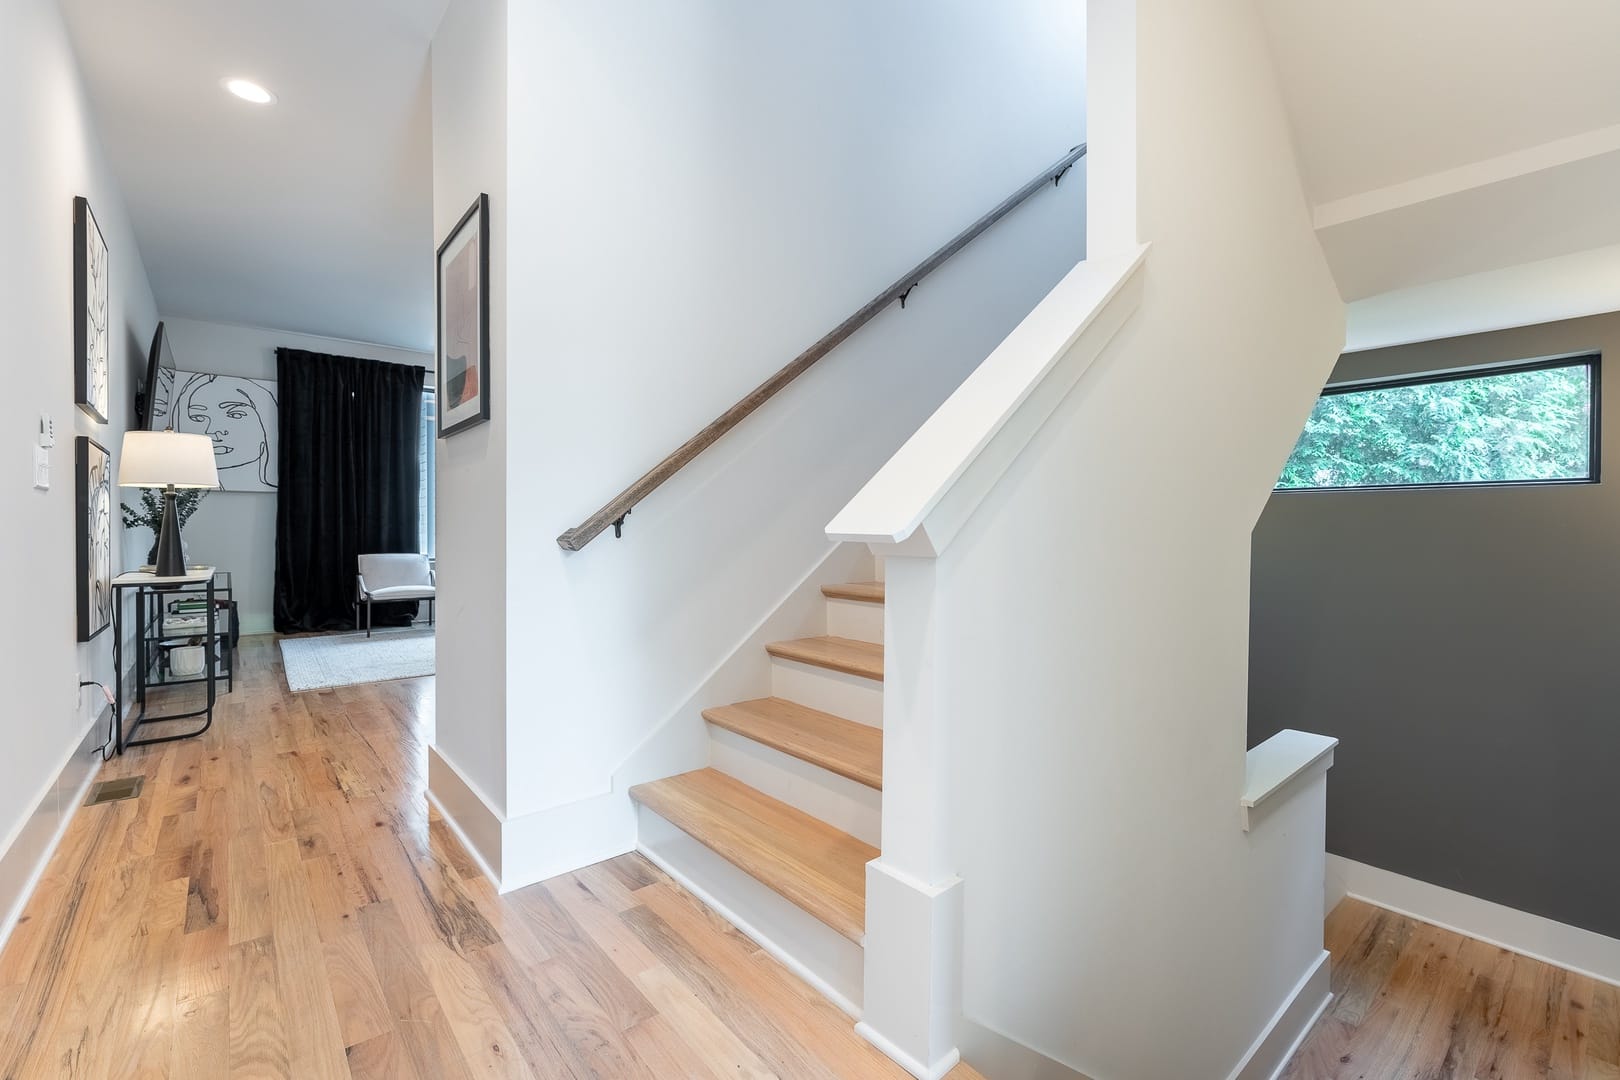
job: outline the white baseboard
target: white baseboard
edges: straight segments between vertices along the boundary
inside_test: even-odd
[[[7,941],[31,898],[49,862],[99,771],[101,763],[95,752],[102,746],[111,710],[107,706],[93,719],[35,805],[34,809],[15,831],[0,856],[0,903],[6,911],[0,925],[0,948]]]
[[[489,879],[499,888],[501,880],[501,847],[503,816],[440,748],[434,743],[428,746],[428,798]]]
[[[1620,940],[1331,854],[1327,858],[1328,896],[1348,896],[1613,985],[1620,985]]]
[[[620,790],[517,817],[505,816],[437,745],[429,744],[428,798],[501,894],[629,852],[635,847],[635,810],[627,794]]]
[[[636,846],[636,809],[625,790],[614,791],[505,820],[502,827],[502,875],[498,891],[505,893],[631,852]]]
[[[854,1031],[919,1080],[942,1080],[961,1060],[960,1050],[953,1048],[934,1063],[921,1063],[863,1021],[856,1024]]]
[[[1330,989],[1331,957],[1325,949],[1306,971],[1272,1019],[1230,1075],[1228,1080],[1272,1080],[1281,1073],[1332,1000]]]
[[[963,1059],[983,1075],[1001,1080],[1092,1080],[1087,1075],[1048,1056],[1041,1052],[1014,1039],[1000,1031],[963,1017],[958,1024],[960,1046]]]

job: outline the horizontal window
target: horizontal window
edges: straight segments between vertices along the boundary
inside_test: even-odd
[[[1330,388],[1319,399],[1277,485],[1279,490],[1593,481],[1597,480],[1598,357],[1587,357]]]

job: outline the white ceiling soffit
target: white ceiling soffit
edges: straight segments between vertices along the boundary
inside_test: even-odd
[[[141,3],[60,0],[98,116],[100,134],[123,189],[159,307],[164,314],[269,327],[420,349],[431,348],[433,311],[429,43],[448,0],[145,0]],[[223,91],[220,80],[234,75],[254,80],[278,95],[274,105],[252,106]]]
[[[1610,0],[1431,0],[1417,4],[1404,0],[1260,0],[1320,237],[1344,298],[1349,301],[1620,244],[1620,64],[1613,58],[1620,39],[1620,4]]]
[[[1351,352],[1620,311],[1620,245],[1603,248],[1388,292],[1348,304],[1347,352]]]

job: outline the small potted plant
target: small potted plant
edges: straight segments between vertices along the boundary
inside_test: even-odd
[[[121,505],[122,518],[125,528],[141,527],[151,530],[153,538],[146,560],[149,565],[155,563],[158,537],[163,517],[163,492],[155,487],[141,490],[139,511],[126,502]],[[207,492],[203,489],[188,489],[177,492],[176,505],[178,523],[182,527],[195,512]]]

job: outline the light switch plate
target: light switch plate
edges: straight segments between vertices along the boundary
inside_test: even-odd
[[[41,490],[48,490],[50,486],[50,462],[48,450],[43,447],[35,447],[34,452],[34,488]]]
[[[48,448],[55,446],[54,427],[54,422],[48,413],[41,413],[39,421],[38,446]]]

